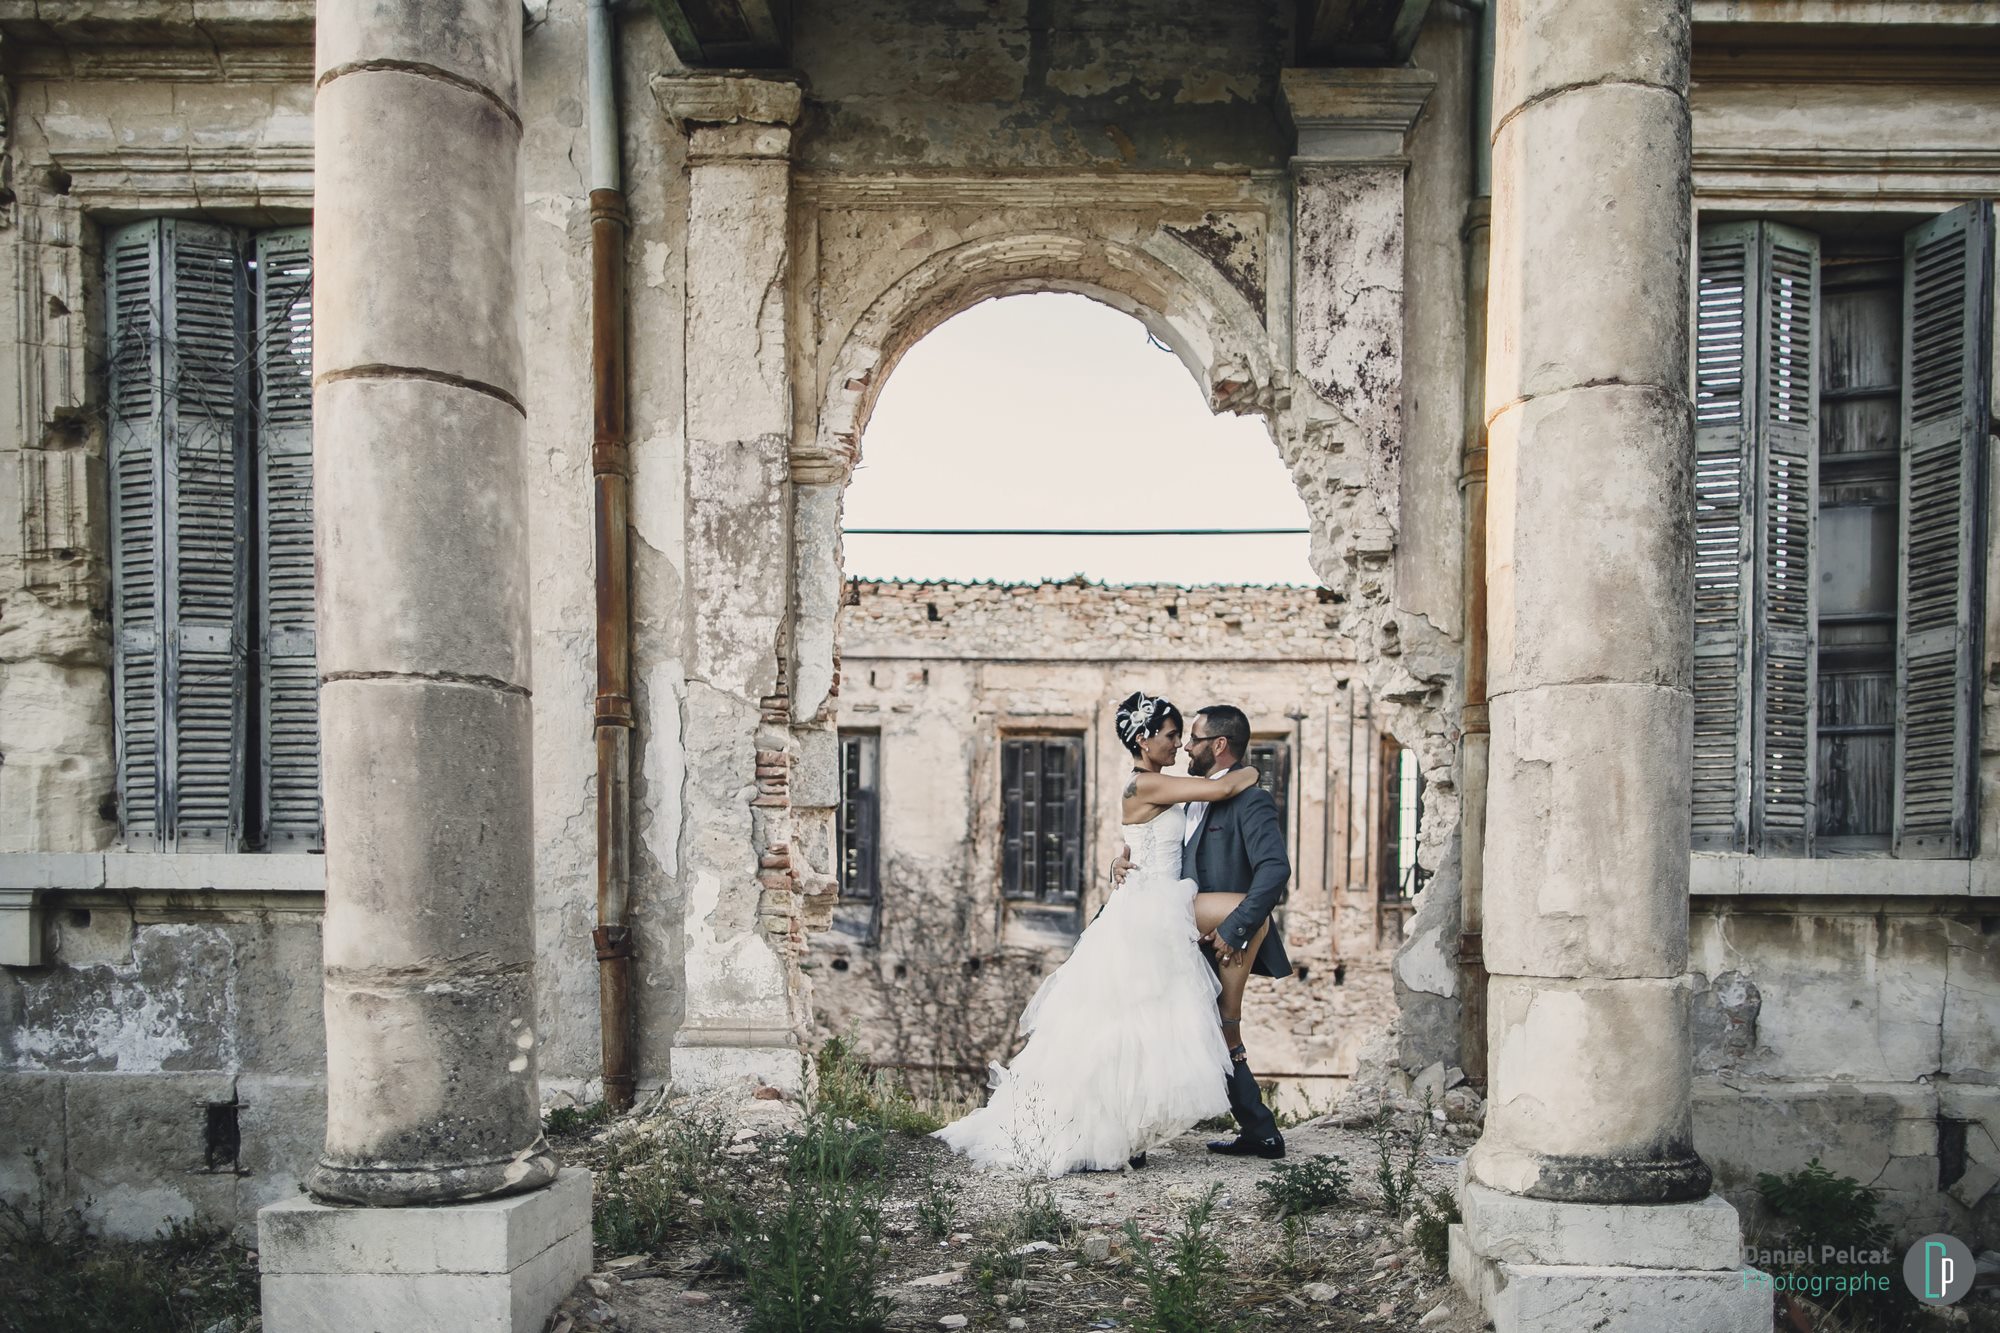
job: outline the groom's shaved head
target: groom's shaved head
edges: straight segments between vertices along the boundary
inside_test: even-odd
[[[1227,741],[1233,763],[1240,763],[1247,754],[1251,733],[1249,721],[1245,713],[1234,705],[1218,704],[1201,708],[1196,715],[1206,720],[1205,733],[1223,738]]]

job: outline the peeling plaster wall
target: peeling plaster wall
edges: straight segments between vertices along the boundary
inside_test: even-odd
[[[814,107],[802,137],[802,164],[809,169],[866,172],[887,170],[1010,171],[1032,168],[1230,171],[1282,168],[1291,148],[1276,108],[1277,74],[1290,47],[1288,7],[1259,0],[1219,0],[1202,6],[1197,22],[1178,0],[1129,0],[1107,11],[1072,6],[1057,0],[951,0],[869,0],[856,4],[802,3],[794,21],[794,61],[814,90]]]
[[[250,895],[229,904],[176,901],[157,895],[75,895],[48,916],[44,969],[0,969],[0,1119],[9,1129],[0,1151],[0,1197],[50,1221],[72,1209],[104,1234],[146,1240],[170,1222],[195,1218],[248,1229],[259,1206],[292,1196],[320,1149],[324,1131],[324,1032],[320,1009],[318,911],[305,895]],[[233,1108],[240,1140],[235,1153],[217,1155],[208,1135],[211,1106]]]

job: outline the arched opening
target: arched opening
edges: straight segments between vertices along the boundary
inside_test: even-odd
[[[1274,395],[1245,370],[1217,371],[1213,335],[1089,284],[1013,281],[928,303],[879,352],[875,370],[841,384],[866,398],[850,419],[857,462],[840,501],[839,693],[829,701],[840,754],[833,929],[809,939],[815,1027],[852,1038],[874,1064],[897,1067],[920,1090],[976,1097],[988,1063],[1012,1054],[1020,1009],[1104,901],[1118,840],[1118,788],[1130,765],[1110,726],[1111,704],[1135,688],[1169,696],[1187,709],[1229,701],[1251,715],[1253,763],[1280,810],[1294,879],[1275,920],[1295,966],[1292,978],[1253,981],[1244,1023],[1255,1066],[1293,1112],[1332,1105],[1367,1041],[1389,1026],[1396,1005],[1387,973],[1401,918],[1384,931],[1373,870],[1395,855],[1400,826],[1383,824],[1378,723],[1341,626],[1340,595],[1323,586],[1311,560],[1313,515],[1285,455]]]

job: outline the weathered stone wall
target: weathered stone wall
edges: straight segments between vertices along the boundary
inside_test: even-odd
[[[321,1148],[324,1113],[318,895],[240,891],[224,895],[192,891],[178,894],[85,892],[66,895],[45,921],[46,968],[0,970],[0,1118],[9,1128],[0,1150],[0,1197],[52,1222],[69,1209],[106,1234],[148,1239],[168,1222],[198,1218],[226,1224],[247,1223],[259,1206],[292,1196]]]
[[[1716,1170],[1719,1187],[1745,1203],[1754,1197],[1757,1173],[1796,1171],[1810,1159],[1884,1191],[1884,1213],[1901,1234],[1994,1235],[2000,1216],[2000,952],[1992,948],[1994,915],[1969,900],[1944,910],[1920,898],[1860,897],[1844,902],[1780,897],[1699,901],[1692,939],[1696,1138],[1698,1151]]]
[[[843,669],[837,725],[879,734],[881,857],[879,906],[841,904],[832,930],[812,937],[813,1019],[823,1035],[853,1033],[871,1060],[979,1069],[1012,1053],[1014,1020],[1041,977],[1067,955],[1080,919],[1006,901],[1001,886],[999,749],[1005,735],[1056,732],[1085,736],[1085,882],[1079,918],[1087,922],[1109,894],[1108,866],[1120,844],[1118,790],[1132,764],[1110,724],[1114,703],[1137,688],[1174,699],[1188,717],[1204,703],[1234,702],[1249,713],[1255,735],[1292,745],[1291,805],[1286,832],[1295,868],[1279,924],[1297,971],[1288,980],[1253,979],[1246,1002],[1246,1035],[1258,1070],[1344,1077],[1386,1016],[1336,977],[1380,973],[1373,885],[1356,877],[1372,828],[1347,828],[1349,714],[1354,708],[1354,665],[1337,630],[1341,611],[1315,588],[1110,586],[1079,582],[1015,585],[852,581],[840,623]],[[1328,1103],[1335,1083],[1307,1080],[1305,1090]]]

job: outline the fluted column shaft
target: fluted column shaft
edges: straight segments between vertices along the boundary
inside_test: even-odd
[[[1468,1162],[1475,1182],[1554,1201],[1655,1202],[1703,1198],[1710,1174],[1692,1151],[1687,959],[1690,745],[1691,411],[1687,385],[1690,212],[1687,6],[1684,0],[1499,0],[1487,375],[1491,771],[1485,852],[1484,947],[1490,982],[1491,1103],[1485,1134]]]
[[[315,468],[327,891],[324,946],[329,1098],[325,1154],[308,1185],[319,1198],[376,1205],[448,1202],[538,1188],[555,1173],[539,1127],[534,1028],[529,629],[521,354],[516,283],[521,15],[513,0],[327,0],[317,11],[315,282]]]

